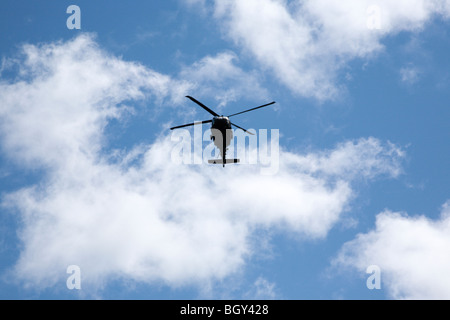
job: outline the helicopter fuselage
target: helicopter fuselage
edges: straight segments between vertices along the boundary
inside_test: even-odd
[[[211,128],[214,129],[222,130],[231,129],[231,123],[228,117],[224,116],[218,116],[220,117],[215,117],[212,119],[212,123]]]
[[[228,117],[224,116],[220,116],[212,118],[211,133],[211,139],[219,150],[223,158],[225,159],[226,149],[230,145],[233,135],[231,123]]]

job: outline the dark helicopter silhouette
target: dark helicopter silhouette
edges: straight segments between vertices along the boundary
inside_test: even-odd
[[[255,135],[254,134],[243,128],[231,122],[229,119],[231,117],[265,107],[276,103],[274,102],[276,101],[243,111],[227,116],[220,115],[215,112],[194,98],[190,96],[185,96],[200,106],[208,112],[214,116],[211,120],[200,121],[183,125],[170,128],[172,130],[189,126],[198,125],[206,123],[212,123],[211,128],[212,133],[211,135],[211,139],[219,150],[222,157],[222,159],[208,160],[208,163],[215,164],[223,164],[223,168],[226,163],[238,163],[240,159],[226,159],[226,152],[229,145],[233,136],[232,130],[230,130],[233,126],[238,128],[251,135]]]

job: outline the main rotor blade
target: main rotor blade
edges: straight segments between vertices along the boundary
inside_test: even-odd
[[[273,102],[257,107],[247,110],[237,113],[227,116],[230,117],[235,116],[237,115],[248,112],[261,108],[277,103],[274,100]]]
[[[203,108],[207,111],[214,116],[219,117],[219,115],[212,110],[210,109],[202,103],[197,100],[194,98],[190,96],[185,96]]]
[[[233,123],[230,124],[238,128],[251,135],[255,135],[255,134],[237,125]]]
[[[204,121],[200,121],[188,124],[183,125],[170,128],[170,130],[172,130],[185,127],[190,126],[202,124],[206,123],[210,123],[213,121],[211,120],[208,120]]]

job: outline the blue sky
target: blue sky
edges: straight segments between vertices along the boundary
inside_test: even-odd
[[[0,298],[5,299],[223,299],[450,299],[450,258],[449,131],[450,71],[450,1],[430,1],[290,0],[207,1],[195,0],[149,1],[2,1],[0,13],[1,57],[0,82],[0,190],[1,194],[0,237]],[[229,114],[276,100],[274,106],[236,117],[233,121],[246,128],[280,130],[278,172],[264,175],[261,163],[222,167],[175,163],[171,155],[175,144],[169,126],[209,119],[208,114],[184,96],[191,95],[219,113]],[[68,30],[66,8],[75,3],[81,10],[81,30]],[[81,290],[70,290],[66,285],[68,265],[80,266]],[[368,290],[366,269],[373,264],[380,267],[381,289]]]

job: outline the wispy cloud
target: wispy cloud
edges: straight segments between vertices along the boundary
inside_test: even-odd
[[[420,72],[418,68],[416,67],[411,66],[407,66],[400,69],[400,73],[401,81],[406,84],[408,85],[412,85],[418,82],[420,77]]]
[[[280,299],[276,291],[276,284],[267,280],[263,277],[258,277],[250,289],[250,290],[245,293],[243,298],[246,299],[265,300],[269,300]]]
[[[219,102],[219,109],[230,102],[236,101],[244,97],[248,99],[266,99],[269,95],[266,89],[262,87],[259,80],[260,76],[255,73],[247,72],[243,70],[237,65],[238,57],[233,52],[228,51],[212,56],[207,56],[189,66],[185,66],[178,75],[179,78],[188,80],[192,85],[191,91],[195,92],[195,96],[210,97]]]

